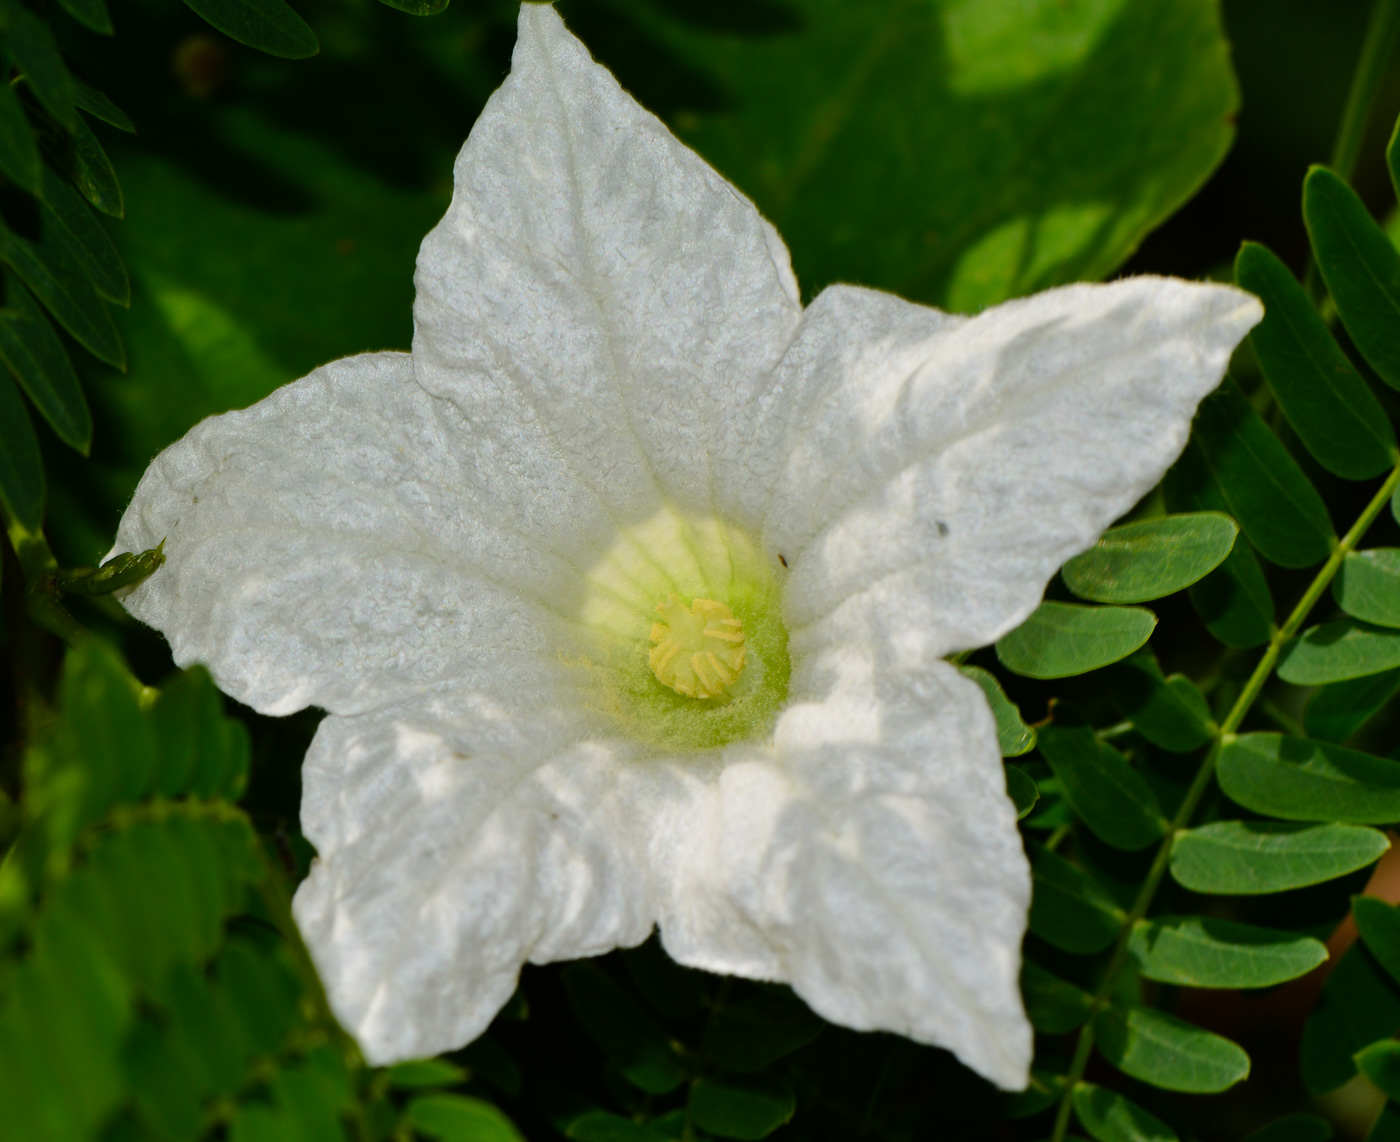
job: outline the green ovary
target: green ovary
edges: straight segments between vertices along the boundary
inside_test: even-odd
[[[766,736],[786,698],[790,672],[786,630],[782,623],[778,559],[766,559],[748,536],[718,520],[683,517],[667,508],[643,523],[622,530],[608,553],[587,573],[588,590],[579,616],[591,636],[591,645],[577,665],[587,671],[594,703],[623,735],[668,750],[699,750]]]

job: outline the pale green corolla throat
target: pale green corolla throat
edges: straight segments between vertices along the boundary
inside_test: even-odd
[[[781,608],[783,563],[776,553],[764,553],[745,533],[716,518],[687,516],[667,507],[645,522],[620,529],[608,552],[587,572],[588,589],[579,618],[591,635],[589,648],[576,663],[585,670],[592,703],[627,737],[670,750],[704,749],[766,736],[787,697],[790,668]]]

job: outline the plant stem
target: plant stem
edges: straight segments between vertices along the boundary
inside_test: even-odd
[[[1394,469],[1349,530],[1343,536],[1282,625],[1276,628],[1261,658],[1216,733],[1212,743],[1161,842],[1148,873],[1124,921],[1111,956],[1093,1000],[1090,1017],[1080,1032],[1051,1135],[1051,1142],[1063,1142],[1069,1126],[1074,1089],[1082,1079],[1093,1050],[1093,1015],[1106,1006],[1128,957],[1128,945],[1134,927],[1145,917],[1169,866],[1170,851],[1177,836],[1186,829],[1198,805],[1210,785],[1221,749],[1243,722],[1272,673],[1283,647],[1297,632],[1334,577],[1346,556],[1354,550],[1400,484],[1400,467]]]
[[[1328,166],[1349,184],[1354,173],[1374,102],[1380,88],[1400,30],[1400,0],[1376,0],[1369,20]],[[1316,263],[1310,255],[1303,282],[1309,295],[1317,301],[1320,293]]]
[[[1372,107],[1380,87],[1400,29],[1400,0],[1377,0],[1373,8],[1333,149],[1328,165],[1343,179],[1349,182],[1355,169]]]

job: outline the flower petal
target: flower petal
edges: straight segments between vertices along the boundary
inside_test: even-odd
[[[587,956],[643,941],[655,922],[650,835],[666,818],[686,819],[695,779],[657,759],[633,756],[626,746],[582,740],[585,730],[565,706],[544,704],[525,711],[454,691],[408,707],[324,720],[308,754],[304,774],[303,828],[321,855],[295,897],[295,913],[339,1018],[356,1035],[371,1062],[379,1064],[458,1048],[481,1033],[513,991],[522,964]]]
[[[1256,299],[1233,288],[1142,276],[1105,285],[1074,285],[1004,304],[969,320],[954,320],[875,291],[833,286],[815,300],[765,402],[755,408],[749,450],[776,457],[768,484],[774,489],[762,512],[764,545],[783,553],[791,567],[786,616],[793,632],[817,623],[835,624],[853,640],[905,640],[933,656],[987,644],[1017,625],[1037,606],[1046,583],[1065,560],[1085,548],[1158,481],[1184,446],[1196,404],[1218,384],[1233,349],[1263,313]]]
[[[207,419],[152,462],[120,524],[116,550],[142,550],[165,539],[166,565],[122,599],[132,614],[167,634],[177,664],[205,663],[222,690],[265,713],[286,714],[314,703],[340,713],[367,709],[450,679],[472,682],[488,692],[524,694],[560,686],[560,628],[585,586],[577,565],[521,536],[518,522],[527,510],[482,495],[476,475],[482,461],[460,412],[416,386],[410,356],[387,353],[351,357],[325,366],[246,410]]]
[[[453,205],[421,246],[416,281],[414,358],[420,382],[432,393],[452,398],[501,453],[501,481],[529,480],[562,527],[603,500],[626,524],[650,517],[665,498],[682,510],[711,513],[711,461],[717,440],[736,431],[734,413],[768,377],[798,325],[801,310],[787,252],[776,232],[749,202],[633,100],[545,5],[523,4],[511,75],[486,105],[456,163]]]
[[[719,776],[718,802],[702,846],[694,844],[673,872],[673,889],[660,914],[663,943],[679,962],[719,972],[782,979],[826,1019],[857,1029],[892,1031],[952,1050],[965,1064],[1006,1088],[1021,1088],[1026,1082],[1033,1043],[1018,987],[1019,955],[1030,895],[1029,872],[1005,786],[993,720],[979,689],[944,662],[896,670],[865,649],[836,646],[815,657],[795,686],[826,689],[825,697],[793,703],[777,724],[773,753],[730,763]]]

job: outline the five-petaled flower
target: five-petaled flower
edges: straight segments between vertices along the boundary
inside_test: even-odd
[[[265,714],[327,709],[305,762],[303,829],[320,854],[294,906],[336,1012],[376,1063],[454,1049],[479,1034],[511,994],[522,965],[593,955],[659,935],[676,961],[717,972],[787,982],[826,1019],[939,1044],[1003,1087],[1024,1086],[1032,1045],[1017,978],[1031,885],[986,700],[944,657],[995,640],[1031,613],[1054,571],[1150,489],[1183,447],[1194,410],[1261,309],[1235,289],[1151,277],[1061,288],[965,319],[849,285],[827,288],[804,311],[783,241],[755,207],[622,91],[547,6],[523,6],[511,75],[485,107],[456,163],[454,201],[419,253],[413,350],[336,360],[249,409],[206,420],[152,462],[119,529],[120,550],[166,544],[167,566],[125,598],[130,611],[167,634],[178,663],[204,662],[225,691]]]

